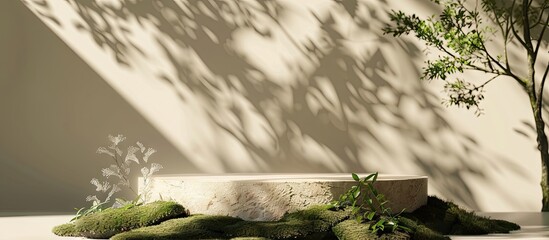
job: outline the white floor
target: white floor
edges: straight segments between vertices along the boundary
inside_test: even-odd
[[[58,237],[51,232],[52,228],[57,225],[68,222],[74,215],[46,215],[44,216],[22,216],[0,217],[0,240],[38,240],[61,239],[69,240],[74,239],[81,239],[83,238],[62,237]]]
[[[451,239],[455,240],[489,239],[497,239],[501,240],[512,239],[517,239],[540,240],[544,239],[549,240],[549,213],[531,212],[522,212],[518,213],[512,212],[514,213],[479,213],[479,215],[490,217],[494,219],[501,219],[515,222],[521,226],[521,230],[513,232],[509,234],[496,234],[480,236],[451,236]]]
[[[71,219],[72,215],[46,215],[44,216],[24,216],[0,217],[0,240],[40,240],[59,239],[65,240],[82,239],[84,238],[58,237],[51,233],[51,227],[67,222]],[[463,240],[464,239],[470,240],[475,239],[496,239],[500,240],[511,239],[521,239],[538,240],[545,239],[549,240],[549,213],[539,213],[481,213],[482,215],[489,216],[493,218],[502,219],[513,221],[521,225],[522,229],[510,234],[499,234],[480,236],[451,236],[451,239]]]

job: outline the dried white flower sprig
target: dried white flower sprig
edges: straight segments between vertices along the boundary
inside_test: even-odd
[[[96,150],[98,154],[104,154],[109,156],[115,161],[110,166],[101,170],[102,176],[106,178],[105,182],[94,178],[91,180],[91,184],[95,186],[98,193],[107,193],[104,201],[102,201],[95,195],[88,196],[85,200],[92,202],[92,207],[103,205],[110,202],[114,194],[122,190],[124,187],[129,189],[137,196],[138,202],[146,202],[150,196],[149,192],[150,188],[150,177],[164,167],[157,163],[151,163],[150,167],[145,166],[141,168],[141,172],[143,179],[143,191],[140,196],[132,187],[130,183],[129,176],[132,165],[136,165],[141,166],[147,164],[152,154],[157,151],[153,148],[146,148],[141,142],[137,142],[136,145],[131,145],[127,147],[126,154],[121,150],[120,145],[126,138],[119,133],[117,136],[109,135],[108,138],[110,145],[106,147],[100,147]],[[124,205],[127,201],[117,198],[113,205],[114,207]]]

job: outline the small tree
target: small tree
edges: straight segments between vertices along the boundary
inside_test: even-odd
[[[438,17],[433,16],[423,19],[414,14],[407,14],[401,11],[394,11],[390,14],[392,25],[386,27],[384,31],[396,37],[413,33],[430,48],[437,49],[440,53],[436,59],[426,61],[426,66],[423,70],[422,78],[429,80],[438,79],[446,82],[444,87],[448,94],[447,104],[474,109],[478,115],[483,111],[479,106],[479,102],[483,99],[483,88],[489,83],[501,77],[510,77],[528,94],[536,128],[538,149],[541,155],[542,176],[541,183],[543,197],[542,202],[542,211],[549,211],[549,161],[548,142],[545,130],[545,123],[542,115],[544,87],[549,69],[549,64],[544,63],[544,74],[536,74],[536,64],[539,59],[540,49],[546,47],[546,42],[543,38],[549,22],[549,0],[476,0],[476,2],[460,0],[431,0],[441,6],[442,11]],[[479,82],[468,81],[452,76],[455,73],[462,73],[466,71],[475,71],[487,73],[491,77]],[[510,63],[508,49],[516,46],[525,53],[526,58],[521,62]],[[519,73],[518,68],[527,69],[526,73]],[[501,42],[491,40],[496,36]]]

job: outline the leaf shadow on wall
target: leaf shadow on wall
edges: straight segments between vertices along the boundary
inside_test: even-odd
[[[327,9],[306,11],[311,26],[310,35],[305,35],[290,24],[289,18],[303,15],[290,4],[280,1],[237,2],[207,1],[128,1],[112,4],[95,1],[68,1],[83,21],[74,24],[83,32],[88,33],[103,50],[111,53],[123,67],[136,68],[137,59],[147,59],[147,49],[140,47],[139,39],[133,38],[131,30],[124,27],[127,22],[134,20],[155,34],[156,43],[172,71],[157,72],[158,80],[171,85],[183,102],[198,98],[208,115],[210,127],[236,144],[250,160],[247,169],[230,163],[234,160],[222,152],[216,152],[218,146],[209,146],[219,159],[208,159],[223,164],[223,172],[367,172],[376,171],[392,173],[423,174],[429,176],[429,184],[446,197],[478,210],[478,203],[465,177],[474,177],[476,181],[492,181],[483,172],[484,168],[513,168],[521,177],[527,173],[500,154],[488,152],[470,136],[455,129],[443,112],[438,95],[432,93],[418,78],[424,54],[414,43],[405,39],[394,39],[381,33],[381,27],[385,24],[383,15],[390,9],[387,1],[351,1],[331,2]],[[285,74],[278,76],[267,69],[269,61],[258,61],[256,55],[240,43],[242,35],[251,36],[275,48],[276,43],[284,42],[284,47],[291,55],[271,59]]]
[[[38,16],[58,26],[62,27],[62,25],[60,21],[57,17],[52,11],[50,3],[46,0],[21,0],[22,3],[34,9]]]

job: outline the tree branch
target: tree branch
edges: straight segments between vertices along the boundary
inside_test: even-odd
[[[521,44],[522,45],[526,48],[527,47],[526,43],[520,36],[514,26],[515,24],[515,22],[513,22],[513,15],[514,9],[516,2],[516,0],[513,0],[512,4],[509,15],[510,13],[511,29],[513,34]]]
[[[525,41],[520,37],[517,31],[514,26],[514,23],[511,23],[511,27],[512,31],[511,31],[515,37],[521,44],[522,45],[525,47],[527,46]]]
[[[526,91],[534,95],[534,97],[538,97],[536,96],[537,90],[536,92],[535,69],[535,59],[533,46],[532,42],[530,29],[528,25],[529,21],[528,10],[531,2],[527,0],[522,0],[522,9],[521,14],[522,12],[523,30],[523,35],[525,43],[525,47],[527,51],[528,65],[529,63],[528,70],[528,80],[527,85],[530,89]],[[536,103],[541,100],[538,99],[534,99],[536,102],[533,104],[538,104]]]
[[[508,20],[507,22],[506,20],[506,25],[505,29],[506,29],[504,36],[504,54],[505,62],[507,69],[509,69],[510,72],[512,72],[509,61],[508,54],[508,46],[509,40],[508,42],[510,27],[510,20]]]
[[[490,74],[504,75],[508,75],[505,73],[495,71],[497,70],[493,71],[471,64],[468,64],[466,68],[463,69],[466,70],[473,70],[482,72]]]
[[[500,75],[497,74],[491,78],[481,85],[478,87],[481,88],[483,87],[498,77],[502,75]]]
[[[534,29],[536,26],[542,22],[543,14],[543,13],[547,8],[548,10],[548,6],[547,6],[549,3],[548,1],[544,1],[542,7],[541,5],[539,12],[540,10],[540,16],[539,14],[538,18],[535,23],[529,26],[531,28],[529,29]]]
[[[536,104],[539,110],[540,109],[541,109],[543,101],[544,87],[547,76],[549,72],[549,63],[548,63],[541,81],[540,86],[538,90],[538,98]]]
[[[503,24],[500,22],[496,12],[494,10],[494,16],[497,24],[500,28],[502,32],[502,34],[505,40],[504,44],[506,57],[505,67],[496,59],[489,53],[486,46],[482,40],[481,42],[481,46],[480,46],[483,51],[489,59],[488,63],[489,63],[491,68],[493,68],[492,66],[492,62],[499,66],[502,70],[506,72],[511,73],[510,64],[509,66],[507,55],[507,42],[508,34],[504,31],[503,30]],[[475,29],[477,36],[481,39],[482,39],[480,30],[479,28],[480,22],[478,18],[478,15],[476,11],[477,6],[475,6],[475,12],[469,10],[462,4],[464,3],[460,3],[461,7],[467,11],[473,18],[475,22]],[[460,31],[464,34],[465,34],[461,28]]]
[[[528,9],[531,2],[527,0],[523,0],[522,10],[523,26],[523,39],[525,42],[527,48],[525,49],[527,50],[529,54],[534,55],[534,51],[532,42],[530,29],[528,23],[529,25],[529,18]]]
[[[468,70],[477,71],[490,74],[494,74],[498,76],[508,76],[512,78],[521,86],[525,89],[529,88],[528,87],[527,82],[522,79],[516,75],[514,74],[510,74],[506,73],[489,71],[489,70],[473,65],[468,65],[469,68],[465,68],[465,70]],[[488,83],[483,84],[484,85]]]
[[[509,68],[504,67],[500,62],[491,55],[487,49],[487,48],[483,42],[482,44],[482,49],[485,53],[488,58],[489,58],[490,62],[493,62],[500,67],[503,71],[507,73],[511,73]]]

